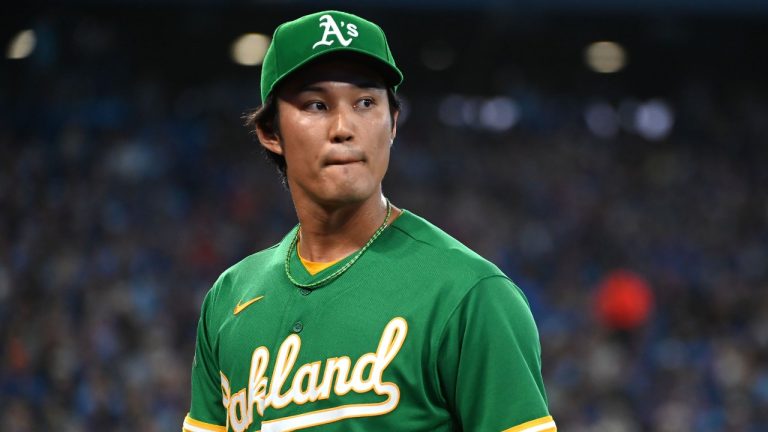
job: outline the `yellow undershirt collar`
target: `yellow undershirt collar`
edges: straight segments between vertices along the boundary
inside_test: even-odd
[[[315,262],[304,259],[301,255],[299,245],[300,242],[297,242],[297,254],[302,264],[308,272],[313,276],[322,271],[328,268],[342,260],[340,259],[329,262]]]

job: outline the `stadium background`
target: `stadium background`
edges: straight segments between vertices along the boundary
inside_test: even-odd
[[[754,0],[662,1],[460,1],[339,2],[328,5],[361,14],[381,24],[407,80],[400,89],[406,105],[384,190],[396,204],[426,217],[501,266],[526,291],[540,328],[546,381],[553,413],[562,431],[768,431],[768,111],[768,3]],[[258,105],[258,68],[233,62],[232,44],[241,39],[247,58],[263,39],[242,34],[271,32],[278,23],[319,8],[309,1],[125,1],[59,2],[7,6],[0,19],[0,223],[0,431],[178,431],[187,408],[195,326],[202,297],[219,273],[247,254],[276,242],[296,221],[289,198],[242,123],[242,114]]]

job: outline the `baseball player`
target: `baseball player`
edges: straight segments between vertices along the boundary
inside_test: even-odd
[[[245,258],[220,275],[203,302],[192,372],[191,409],[183,424],[184,432],[255,431],[555,431],[541,377],[538,333],[528,305],[521,291],[495,266],[413,212],[395,207],[383,194],[381,183],[386,171],[399,113],[395,92],[403,77],[393,58],[381,27],[357,16],[337,11],[325,11],[302,17],[277,27],[265,58],[261,78],[262,105],[250,118],[260,141],[281,172],[291,194],[299,222],[279,244]]]

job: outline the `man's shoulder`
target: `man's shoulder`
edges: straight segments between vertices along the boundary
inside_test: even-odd
[[[494,264],[455,238],[424,218],[408,211],[405,211],[393,226],[408,240],[408,248],[412,251],[409,255],[418,260],[423,261],[425,265],[433,265],[441,267],[444,271],[461,273],[465,274],[468,272],[478,278],[496,275],[503,275],[502,271]]]
[[[269,247],[254,253],[250,254],[231,266],[222,273],[222,277],[234,277],[255,272],[263,272],[265,267],[274,266],[279,260],[277,255],[280,248],[281,243],[277,243]]]
[[[230,295],[237,295],[243,286],[260,285],[268,285],[272,279],[281,276],[283,273],[285,254],[284,249],[285,238],[281,242],[247,256],[225,270],[219,276],[211,289],[211,294],[215,296]]]

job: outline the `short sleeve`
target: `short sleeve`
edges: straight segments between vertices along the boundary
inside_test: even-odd
[[[210,290],[203,303],[197,330],[195,354],[192,365],[191,390],[191,404],[190,411],[183,424],[183,432],[224,432],[226,428],[226,411],[223,404],[222,383],[217,360],[213,347],[210,319],[214,290]]]
[[[520,289],[504,276],[493,276],[481,280],[471,289],[451,315],[444,328],[439,344],[438,374],[442,391],[446,401],[464,430],[481,431],[547,432],[556,431],[556,426],[548,410],[546,395],[541,374],[541,353],[538,332],[528,304]]]

